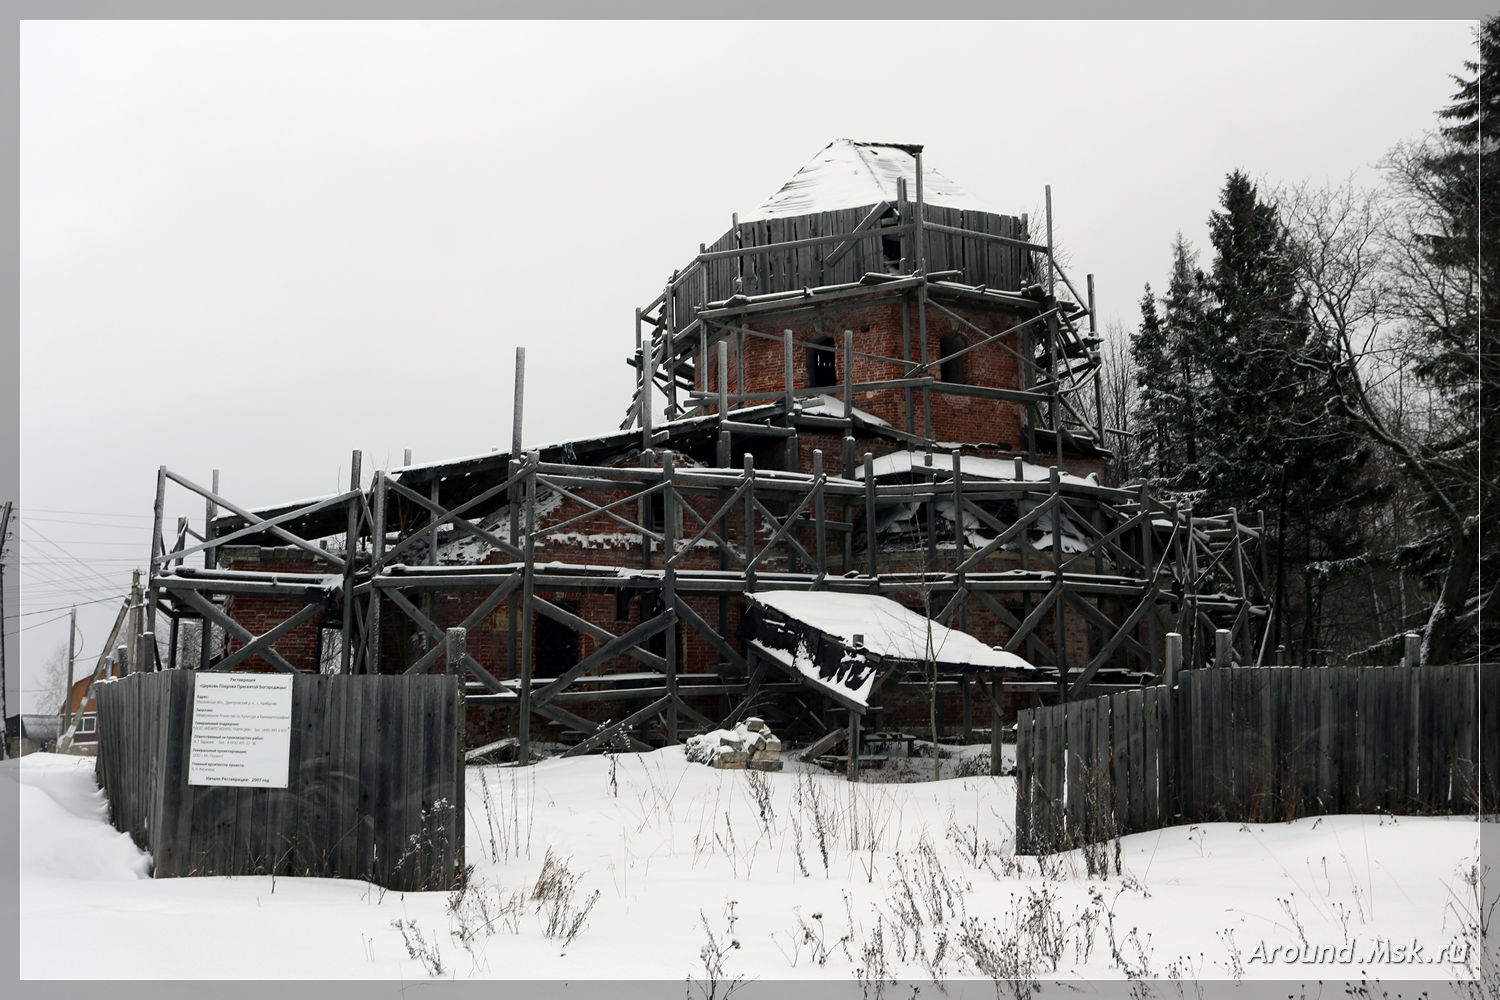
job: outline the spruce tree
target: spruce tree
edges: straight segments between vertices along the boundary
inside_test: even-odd
[[[1317,662],[1325,655],[1321,632],[1321,602],[1332,577],[1358,560],[1364,549],[1359,512],[1376,494],[1365,473],[1369,450],[1338,397],[1338,381],[1326,373],[1338,351],[1315,334],[1298,291],[1295,258],[1274,205],[1261,200],[1251,179],[1238,170],[1227,177],[1219,210],[1210,217],[1210,237],[1216,255],[1207,284],[1211,297],[1197,342],[1204,376],[1197,414],[1202,456],[1194,475],[1206,510],[1264,511],[1268,524],[1277,522],[1285,467],[1288,531],[1284,540],[1288,573],[1284,636],[1302,662]]]
[[[1197,255],[1179,231],[1173,245],[1173,265],[1167,293],[1163,300],[1163,317],[1164,338],[1176,368],[1174,419],[1178,430],[1174,442],[1178,450],[1178,472],[1172,485],[1177,492],[1201,490],[1200,439],[1199,423],[1205,373],[1203,362],[1207,346],[1205,277],[1197,266]]]
[[[1194,488],[1199,477],[1198,396],[1202,390],[1201,341],[1204,331],[1204,277],[1196,268],[1196,255],[1179,232],[1173,247],[1173,267],[1167,293],[1161,301],[1161,313],[1148,283],[1141,303],[1142,321],[1132,346],[1139,392],[1135,421],[1138,431],[1137,448],[1143,474],[1158,488],[1177,495]]]
[[[1130,345],[1138,391],[1133,421],[1136,430],[1134,464],[1147,480],[1158,486],[1173,480],[1178,472],[1173,444],[1173,404],[1175,366],[1166,345],[1154,295],[1148,282],[1141,300],[1142,322]]]

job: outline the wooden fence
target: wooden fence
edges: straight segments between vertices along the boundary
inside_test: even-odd
[[[462,882],[464,867],[463,697],[455,675],[294,675],[288,788],[190,786],[188,776],[195,671],[176,670],[137,674],[98,686],[99,728],[98,777],[109,799],[112,823],[154,856],[154,876],[271,874],[365,879],[397,891],[446,890]]]
[[[1500,732],[1500,666],[1252,668],[1190,670],[1176,687],[1152,687],[1020,712],[1018,717],[1016,829],[1017,853],[1038,854],[1175,824],[1217,821],[1271,822],[1319,814],[1384,812],[1410,814],[1493,812],[1500,808],[1500,741],[1478,736]]]

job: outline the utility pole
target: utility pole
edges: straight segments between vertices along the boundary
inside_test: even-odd
[[[70,609],[70,627],[68,643],[68,676],[67,685],[65,689],[63,703],[60,709],[61,714],[68,715],[72,710],[71,698],[75,677],[76,645],[76,605]]]
[[[129,641],[125,644],[129,652],[127,661],[128,665],[122,668],[122,674],[138,672],[148,668],[142,661],[143,657],[142,648],[139,638],[144,630],[143,619],[144,601],[141,585],[141,571],[133,570],[132,583],[130,591],[128,629]]]
[[[0,759],[9,759],[9,748],[8,731],[5,727],[5,722],[8,717],[6,697],[6,674],[5,647],[6,641],[4,607],[4,560],[10,517],[12,510],[12,501],[6,501],[0,509]]]

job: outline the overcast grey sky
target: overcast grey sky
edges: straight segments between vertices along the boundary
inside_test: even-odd
[[[125,592],[131,567],[145,564],[156,466],[163,464],[204,484],[217,466],[226,496],[253,505],[343,489],[351,449],[365,451],[365,473],[399,464],[404,447],[425,461],[508,446],[513,348],[528,348],[526,442],[557,440],[616,427],[629,396],[633,315],[687,259],[835,137],[925,143],[927,162],[999,211],[1036,213],[1051,183],[1057,236],[1076,276],[1095,273],[1102,318],[1134,327],[1143,282],[1163,285],[1176,230],[1200,247],[1225,174],[1236,167],[1274,182],[1366,177],[1388,147],[1432,128],[1472,47],[1472,23],[545,23],[155,22],[22,23],[20,67],[23,603],[21,660],[32,670],[67,637],[55,608]],[[80,612],[85,654],[96,657],[118,604],[103,600]],[[166,511],[202,519],[202,503],[177,493]]]

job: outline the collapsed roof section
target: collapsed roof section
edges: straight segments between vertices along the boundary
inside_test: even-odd
[[[882,681],[894,671],[935,666],[940,674],[1006,671],[1031,675],[1038,669],[1018,655],[989,647],[971,635],[943,625],[888,598],[872,594],[774,590],[744,594],[753,611],[747,612],[746,631],[756,652],[852,711],[867,712]]]

